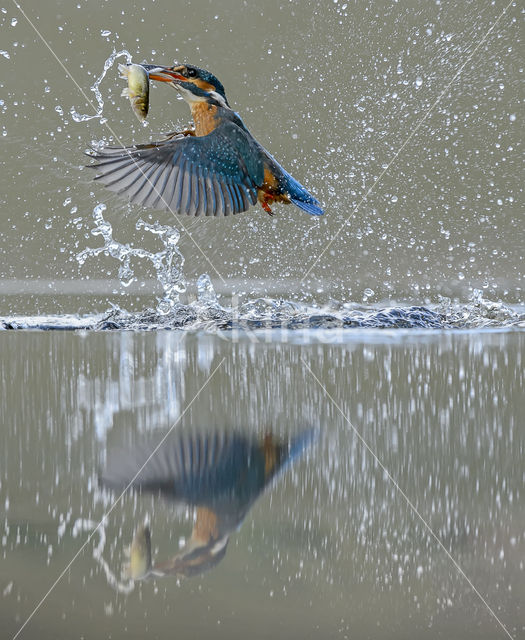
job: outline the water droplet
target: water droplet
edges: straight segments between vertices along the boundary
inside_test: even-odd
[[[101,30],[100,36],[101,35],[103,37],[108,37],[110,36],[112,32],[109,30]]]
[[[375,295],[375,291],[370,288],[366,288],[363,293],[363,297],[362,298],[363,302],[367,302],[369,299],[371,297]]]
[[[208,274],[202,274],[197,281],[197,286],[198,298],[200,302],[208,303],[217,303],[217,296],[214,289],[210,278]]]
[[[130,265],[130,261],[128,257],[119,268],[118,274],[120,282],[122,286],[127,287],[135,280],[133,271]]]
[[[18,21],[16,17],[12,18],[10,23],[12,27],[15,27],[17,25]]]

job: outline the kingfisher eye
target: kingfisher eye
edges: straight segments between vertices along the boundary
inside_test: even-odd
[[[191,78],[197,76],[197,73],[195,69],[188,68],[187,71],[187,76]]]

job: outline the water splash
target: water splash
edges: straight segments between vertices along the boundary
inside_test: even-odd
[[[523,326],[525,318],[522,314],[501,302],[495,302],[484,298],[482,290],[474,289],[469,302],[465,305],[454,304],[447,298],[443,298],[439,310],[448,326],[471,328],[495,328],[507,326],[515,326],[519,327]]]
[[[127,65],[132,62],[132,55],[126,50],[124,50],[117,52],[114,48],[112,53],[106,60],[104,64],[103,70],[90,89],[95,95],[98,107],[94,114],[81,114],[76,111],[75,107],[71,107],[70,114],[75,122],[84,122],[96,118],[100,118],[100,123],[105,123],[107,119],[103,118],[104,101],[100,89],[100,85],[105,77],[109,69],[114,65],[116,60],[121,57],[125,57]]]
[[[104,572],[109,586],[116,590],[118,593],[127,594],[131,593],[135,587],[134,581],[125,576],[118,578],[111,568],[109,564],[105,559],[103,555],[106,544],[106,534],[104,521],[98,522],[88,519],[80,518],[75,521],[72,531],[72,537],[75,538],[85,531],[91,534],[98,533],[99,542],[93,548],[92,554],[94,559]]]
[[[202,274],[198,279],[197,283],[197,287],[198,299],[202,304],[209,306],[218,304],[218,300],[217,295],[212,284],[211,279],[208,274]]]
[[[186,304],[181,303],[179,295],[187,290],[183,272],[184,258],[178,247],[180,232],[171,226],[144,222],[140,218],[136,224],[136,230],[144,230],[157,236],[165,248],[155,253],[114,239],[112,225],[103,217],[107,205],[100,203],[93,209],[94,228],[91,235],[103,237],[103,245],[83,249],[76,257],[81,266],[89,257],[110,256],[119,262],[118,276],[123,287],[127,287],[136,280],[132,263],[132,259],[147,260],[155,269],[157,280],[164,291],[155,308],[133,314],[114,306],[109,312],[87,316],[82,319],[75,316],[57,316],[26,318],[0,318],[0,329],[59,328],[107,330],[112,329],[145,330],[176,329],[213,331],[230,330],[252,331],[256,330],[339,329],[360,328],[383,329],[481,329],[525,326],[525,314],[501,303],[484,299],[481,291],[476,290],[467,304],[453,303],[444,297],[440,304],[431,306],[382,307],[366,304],[373,291],[366,289],[365,304],[360,304],[332,301],[331,305],[319,306],[285,299],[259,298],[241,302],[234,296],[229,306],[221,303],[208,274],[201,275],[197,282],[197,299]]]
[[[473,300],[465,305],[444,300],[440,305],[396,307],[361,306],[348,303],[326,307],[317,307],[293,301],[265,298],[248,301],[240,305],[227,306],[220,304],[209,277],[206,273],[199,278],[198,299],[187,304],[178,303],[171,306],[167,314],[148,310],[134,314],[114,307],[111,311],[89,315],[21,316],[0,317],[0,330],[46,329],[97,330],[127,330],[150,331],[170,329],[219,332],[231,330],[249,334],[254,331],[272,331],[266,336],[273,341],[280,341],[278,330],[283,332],[282,339],[289,341],[289,331],[316,330],[322,331],[301,331],[295,342],[308,344],[312,341],[343,342],[351,338],[354,329],[384,330],[389,329],[487,330],[525,329],[525,308],[513,309],[501,303],[487,300]],[[389,331],[387,340],[391,340],[393,336]],[[242,333],[231,333],[234,338]]]
[[[132,265],[132,258],[145,259],[152,264],[156,272],[156,277],[163,289],[164,296],[158,301],[156,312],[161,316],[169,313],[179,303],[179,294],[187,290],[183,272],[184,258],[178,248],[181,233],[176,229],[168,225],[162,225],[157,222],[151,224],[139,219],[136,225],[136,229],[150,232],[159,238],[164,246],[164,250],[154,253],[140,247],[134,247],[128,243],[124,244],[114,239],[112,225],[104,218],[105,204],[101,203],[93,208],[93,218],[96,226],[91,231],[92,235],[101,236],[104,242],[102,246],[94,248],[89,247],[78,253],[76,257],[79,264],[83,265],[88,257],[96,257],[102,254],[113,257],[120,262],[118,276],[122,287],[128,287],[136,278]]]
[[[137,279],[133,271],[132,259],[147,260],[155,270],[157,279],[163,290],[163,296],[158,301],[156,308],[137,313],[128,312],[113,305],[109,312],[84,316],[12,317],[0,318],[0,329],[40,329],[147,330],[174,329],[215,331],[236,330],[240,331],[317,329],[330,330],[357,328],[382,329],[476,329],[525,327],[525,312],[485,299],[481,291],[476,290],[467,304],[454,303],[444,297],[437,306],[382,307],[366,304],[373,291],[367,289],[364,304],[331,301],[331,305],[319,306],[291,300],[268,298],[251,299],[240,302],[234,295],[229,306],[221,303],[208,274],[201,275],[197,282],[197,299],[186,304],[181,303],[179,295],[187,290],[183,272],[184,258],[178,247],[180,232],[171,226],[145,222],[139,218],[135,228],[155,234],[165,247],[156,253],[143,248],[120,242],[114,238],[112,225],[103,217],[107,205],[100,203],[93,209],[94,228],[90,232],[95,236],[102,236],[102,246],[85,248],[76,257],[81,266],[89,257],[110,256],[119,262],[118,276],[123,287],[127,287]]]

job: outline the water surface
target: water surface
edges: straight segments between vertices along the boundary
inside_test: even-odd
[[[248,336],[233,343],[227,332],[217,335],[176,332],[129,333],[9,332],[2,333],[0,486],[2,557],[0,615],[7,638],[12,636],[79,548],[117,495],[98,488],[98,477],[112,447],[129,448],[146,439],[160,440],[173,425],[176,434],[205,429],[231,430],[258,440],[270,432],[282,440],[314,426],[320,438],[286,469],[253,504],[238,532],[232,533],[225,557],[209,571],[191,578],[166,577],[136,582],[126,594],[120,574],[135,530],[147,520],[151,528],[153,555],[164,560],[177,553],[192,531],[192,513],[156,496],[128,492],[103,525],[104,542],[97,533],[19,637],[78,637],[108,638],[185,636],[249,637],[497,638],[506,635],[355,434],[356,429],[515,638],[524,634],[525,553],[523,494],[524,335],[521,331],[450,332],[374,331],[358,329],[343,345],[330,342],[328,331],[290,332],[290,340],[255,341]]]

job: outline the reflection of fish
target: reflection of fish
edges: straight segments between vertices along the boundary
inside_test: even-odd
[[[129,564],[127,568],[127,572],[130,578],[134,580],[139,580],[144,578],[150,573],[152,564],[151,543],[151,537],[149,527],[145,525],[138,528],[133,539],[130,549],[130,557]]]
[[[100,478],[103,485],[120,490],[130,484],[136,489],[158,494],[176,503],[195,507],[195,519],[191,537],[186,546],[166,562],[152,564],[149,531],[139,529],[133,541],[129,574],[135,580],[150,574],[191,576],[212,569],[225,555],[230,535],[238,529],[250,508],[273,478],[307,447],[317,432],[309,429],[288,440],[279,441],[270,433],[261,438],[250,437],[234,432],[176,433],[167,438],[154,454],[155,444],[147,443],[129,451],[109,454],[107,467]],[[135,557],[132,551],[135,544]]]
[[[143,121],[147,116],[149,104],[149,76],[148,72],[143,66],[136,64],[123,65],[119,63],[118,67],[122,78],[127,78],[128,82],[128,87],[122,90],[121,95],[129,98],[134,112],[139,120]]]

